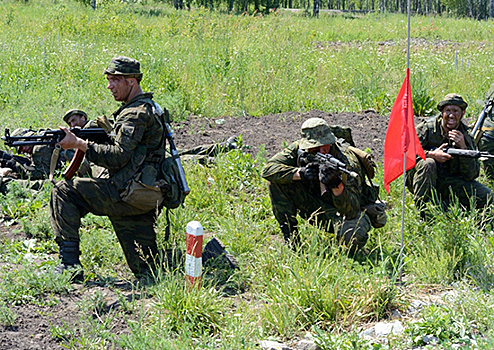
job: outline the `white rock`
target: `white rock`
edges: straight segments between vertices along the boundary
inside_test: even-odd
[[[375,328],[375,333],[377,337],[381,337],[386,336],[390,334],[396,334],[394,335],[400,334],[404,331],[404,327],[400,321],[396,321],[389,323],[385,323],[381,322],[376,324],[374,328]]]
[[[314,341],[307,339],[303,339],[296,345],[295,349],[300,350],[318,350],[320,349],[318,345],[316,345]]]
[[[262,340],[259,344],[262,349],[267,350],[293,350],[284,344],[278,343],[278,342]]]

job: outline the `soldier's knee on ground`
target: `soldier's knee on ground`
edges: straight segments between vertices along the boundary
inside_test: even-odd
[[[415,176],[421,177],[428,176],[435,176],[437,173],[437,165],[435,160],[431,158],[427,158],[424,160],[419,160],[416,164],[415,168],[416,168]]]
[[[371,223],[369,217],[365,213],[361,213],[357,218],[350,220],[346,220],[343,222],[337,235],[337,239],[343,242],[353,253],[364,247],[368,239],[368,232],[371,228]]]

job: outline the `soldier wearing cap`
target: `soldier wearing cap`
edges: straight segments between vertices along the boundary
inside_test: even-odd
[[[71,127],[79,127],[84,128],[85,126],[88,122],[88,118],[87,114],[83,111],[78,109],[72,109],[68,111],[67,111],[65,115],[63,116],[63,120]]]
[[[60,144],[63,149],[77,149],[83,152],[89,161],[108,170],[108,178],[75,178],[61,181],[53,187],[50,205],[50,221],[60,248],[61,264],[57,270],[59,272],[71,266],[80,266],[79,231],[82,217],[90,212],[96,215],[109,216],[131,271],[139,278],[149,276],[154,268],[158,253],[156,239],[155,224],[160,211],[163,198],[158,177],[158,172],[164,132],[160,120],[160,112],[152,99],[152,93],[144,93],[140,85],[142,75],[139,62],[132,58],[117,56],[112,59],[108,67],[104,70],[108,83],[107,87],[111,92],[115,100],[123,103],[113,114],[115,122],[111,131],[114,144],[98,144],[86,141],[77,137],[66,128],[61,127],[67,134]],[[80,271],[74,275],[74,280],[80,280],[84,277]]]
[[[365,245],[371,225],[369,217],[361,211],[361,183],[363,176],[356,178],[341,175],[331,168],[313,163],[301,167],[299,163],[299,150],[314,153],[330,154],[346,164],[351,169],[359,174],[363,173],[357,158],[352,152],[342,151],[328,125],[322,118],[310,118],[302,124],[301,131],[302,138],[296,141],[267,161],[262,171],[262,177],[267,180],[269,193],[275,218],[278,222],[285,241],[295,247],[300,245],[297,226],[297,214],[314,224],[316,223],[331,232],[335,231],[335,225],[339,227],[336,234],[338,240],[348,246],[352,253]]]
[[[421,144],[426,154],[426,160],[417,157],[416,166],[407,173],[407,186],[413,194],[416,205],[421,211],[422,218],[426,216],[425,203],[433,200],[437,203],[442,203],[447,206],[450,201],[450,190],[457,196],[461,204],[468,208],[470,204],[470,197],[475,196],[477,208],[483,207],[487,204],[492,193],[488,188],[474,180],[479,176],[480,166],[478,159],[473,158],[452,156],[445,152],[445,148],[453,148],[475,150],[475,145],[467,126],[461,121],[468,105],[460,95],[452,93],[445,96],[443,100],[438,103],[437,108],[441,113],[417,125],[416,130]]]

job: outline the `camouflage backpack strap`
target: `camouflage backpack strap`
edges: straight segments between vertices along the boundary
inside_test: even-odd
[[[351,146],[347,147],[351,151],[356,155],[360,162],[363,168],[365,173],[368,177],[370,181],[375,177],[375,173],[377,166],[375,162],[371,153],[368,153],[358,148]]]

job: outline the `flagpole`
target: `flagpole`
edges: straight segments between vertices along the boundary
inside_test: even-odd
[[[402,282],[403,262],[404,238],[404,229],[405,207],[406,185],[406,168],[407,154],[405,150],[404,155],[403,183],[402,202],[402,207],[401,230],[401,244],[399,258],[399,281]],[[407,15],[408,19],[407,24],[407,73],[409,69],[410,45],[410,26],[411,0],[407,0]],[[408,109],[412,106],[407,106]]]

